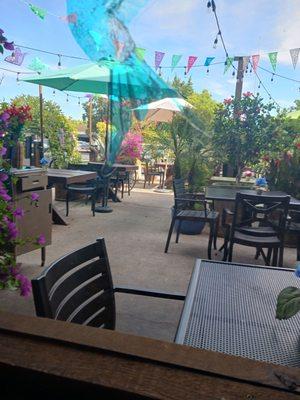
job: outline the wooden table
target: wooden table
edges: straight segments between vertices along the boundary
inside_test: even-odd
[[[118,170],[116,171],[125,172],[136,171],[138,170],[138,166],[136,165],[128,164],[114,163],[111,167],[114,169]],[[104,162],[89,162],[90,165],[93,165],[101,167],[104,165]]]
[[[48,186],[52,187],[56,184],[60,184],[64,186],[75,183],[83,183],[89,180],[97,179],[97,173],[90,171],[73,170],[63,169],[47,169],[48,182]],[[60,225],[67,225],[65,218],[61,214],[54,204],[52,207],[52,218],[54,223]]]
[[[231,186],[226,187],[226,186],[222,187],[218,186],[207,186],[206,189],[205,196],[207,200],[220,201],[235,201],[236,193],[239,192],[249,194],[257,195],[256,190],[246,189],[235,188]],[[280,191],[268,191],[261,194],[262,198],[265,196],[287,196],[288,194],[284,192]],[[300,208],[300,200],[299,200],[291,196],[290,204],[290,208]]]
[[[295,276],[294,271],[289,269],[257,266],[204,260],[197,260],[190,282],[175,341],[178,343],[194,347],[281,365],[296,367],[300,368],[300,358],[299,335],[300,317],[299,313],[291,319],[279,321],[275,319],[276,299],[281,290],[288,286],[299,286],[299,279]]]

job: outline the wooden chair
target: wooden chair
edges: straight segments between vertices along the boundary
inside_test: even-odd
[[[115,329],[116,318],[115,297],[115,292],[177,300],[184,300],[185,296],[181,294],[154,291],[145,289],[132,288],[123,286],[115,287],[113,285],[109,262],[104,239],[100,238],[95,242],[71,253],[61,258],[54,262],[37,278],[32,280],[33,294],[36,312],[37,316],[66,321],[80,324],[109,329]]]
[[[182,221],[200,221],[209,223],[210,227],[210,230],[208,246],[208,258],[211,259],[211,251],[213,241],[214,243],[214,249],[216,249],[216,244],[219,221],[219,213],[213,210],[210,210],[204,194],[196,194],[187,192],[184,179],[175,179],[173,182],[174,195],[175,199],[174,212],[171,222],[165,248],[165,253],[169,252],[168,251],[170,241],[176,221],[179,221],[177,229],[176,242],[178,244]],[[200,203],[204,207],[202,211],[194,210],[190,208],[196,204],[194,203]]]
[[[232,262],[233,247],[235,243],[256,248],[256,259],[261,253],[266,265],[270,265],[272,254],[273,251],[272,265],[281,267],[283,265],[284,237],[286,226],[290,196],[267,196],[237,193],[236,196],[234,212],[232,213],[232,223],[225,232],[224,251],[229,262]],[[268,249],[267,256],[263,249]],[[222,221],[226,226],[226,218]]]
[[[159,187],[162,188],[163,188],[164,182],[164,171],[159,167],[154,166],[156,165],[151,165],[147,162],[146,162],[143,167],[144,181],[144,189],[146,186],[147,181],[149,186],[151,182],[152,179],[152,185],[154,182],[155,177],[159,177]]]

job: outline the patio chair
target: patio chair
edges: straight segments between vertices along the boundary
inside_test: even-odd
[[[188,192],[185,187],[185,179],[175,179],[173,182],[174,195],[175,199],[174,211],[171,222],[165,248],[165,253],[167,253],[176,221],[178,221],[176,239],[176,243],[178,243],[179,239],[182,221],[200,221],[209,223],[210,227],[210,230],[208,246],[208,258],[211,259],[211,254],[212,242],[214,245],[214,249],[216,249],[216,245],[219,220],[219,213],[209,209],[209,204],[205,199],[204,193],[197,194]],[[196,203],[201,204],[203,209],[204,210],[195,210],[191,209]]]
[[[69,204],[71,196],[74,193],[82,195],[86,195],[86,203],[90,196],[91,202],[91,209],[94,217],[95,215],[95,205],[98,193],[98,187],[97,180],[90,180],[83,183],[78,183],[70,184],[66,186],[66,216],[70,215],[69,214]],[[69,164],[67,169],[76,170],[90,171],[89,165],[85,164]]]
[[[152,179],[152,185],[154,182],[155,177],[159,177],[159,187],[162,188],[163,188],[164,182],[164,171],[158,166],[152,165],[147,162],[143,165],[143,169],[142,173],[144,174],[144,189],[146,186],[147,181],[148,183],[149,187]]]
[[[104,239],[100,238],[95,242],[71,253],[59,259],[51,264],[39,277],[32,280],[33,294],[36,312],[36,316],[71,322],[79,324],[108,329],[115,329],[116,320],[115,297],[115,293],[125,293],[129,294],[177,300],[185,300],[185,295],[165,292],[158,292],[146,289],[131,288],[124,286],[114,287],[111,274],[109,262]]]
[[[287,222],[286,232],[292,234],[296,237],[297,261],[300,261],[300,211],[296,210],[289,210],[289,214]]]
[[[234,244],[239,244],[256,248],[256,259],[261,253],[266,265],[270,265],[272,257],[272,265],[281,267],[283,264],[284,242],[284,235],[286,227],[290,196],[278,196],[256,195],[241,193],[237,193],[236,196],[234,212],[229,212],[232,216],[232,224],[227,224],[226,219],[227,209],[223,212],[222,225],[226,227],[225,231],[224,248],[225,257],[230,263],[232,260]],[[263,250],[267,248],[267,255]]]

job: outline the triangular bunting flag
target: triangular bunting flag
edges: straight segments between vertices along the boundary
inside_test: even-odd
[[[205,61],[204,66],[209,67],[207,66],[211,66],[210,65],[215,58],[216,57],[207,57]]]
[[[254,72],[256,72],[259,64],[260,56],[261,55],[252,55],[252,65]]]
[[[42,62],[38,57],[35,57],[27,67],[27,68],[37,72],[40,72],[46,69],[47,67],[47,65]]]
[[[155,51],[155,69],[157,70],[160,66],[163,59],[165,55],[165,53],[163,52]]]
[[[277,58],[278,52],[270,52],[272,53],[268,53],[269,58],[273,71],[275,72],[277,64]]]
[[[22,65],[24,58],[27,53],[23,53],[20,49],[20,48],[17,47],[11,55],[6,57],[4,60],[5,61],[12,64],[20,66]]]
[[[196,56],[189,56],[188,61],[186,72],[187,75],[195,63],[198,57]]]
[[[78,17],[76,13],[72,13],[66,16],[61,16],[60,19],[65,22],[68,23],[72,24],[76,24],[78,19]]]
[[[244,56],[243,59],[243,73],[247,68],[250,60],[250,56]]]
[[[234,60],[234,57],[227,57],[225,63],[224,75],[227,72],[232,65]]]
[[[182,57],[182,55],[173,55],[172,58],[172,72],[174,69],[178,64]]]
[[[145,57],[146,49],[138,47],[135,48],[135,53],[137,57],[140,61],[143,61]]]
[[[41,19],[44,20],[46,15],[47,15],[47,11],[32,4],[29,4],[29,6],[32,12],[36,15]]]
[[[296,48],[294,49],[290,49],[290,54],[292,61],[292,62],[294,69],[296,68],[298,61],[299,58],[300,48]]]

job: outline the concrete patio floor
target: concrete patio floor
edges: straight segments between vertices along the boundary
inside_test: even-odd
[[[172,239],[168,254],[163,253],[170,221],[170,208],[173,202],[173,193],[157,193],[150,189],[135,188],[129,198],[126,194],[122,203],[111,203],[114,213],[106,214],[97,214],[93,217],[89,207],[80,202],[72,202],[67,226],[53,225],[53,236],[52,245],[47,247],[47,255],[46,264],[71,251],[93,241],[99,237],[105,237],[114,283],[116,285],[121,284],[167,291],[186,292],[196,258],[207,258],[207,250],[208,232],[206,227],[202,234],[194,236],[181,235],[179,244],[174,244],[175,234]],[[182,302],[146,298],[129,295],[117,294],[117,329],[124,332],[172,341],[174,337],[182,308]],[[34,308],[32,296],[28,299],[24,299],[14,292],[0,291],[0,298],[1,310],[21,314],[34,315]],[[22,256],[18,259],[23,265],[23,272],[30,278],[37,276],[41,272],[40,261],[40,250]],[[262,264],[262,259],[254,260],[255,249],[235,245],[234,256],[234,261],[251,264]],[[285,251],[284,262],[285,267],[294,267],[296,260],[296,250],[287,248]],[[64,203],[57,202],[57,207],[64,212]],[[213,258],[221,260],[222,254],[214,253]],[[222,243],[222,238],[218,238],[218,248]]]

